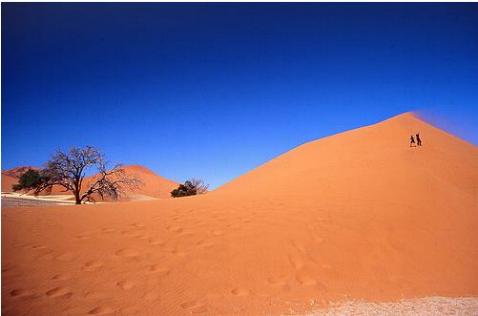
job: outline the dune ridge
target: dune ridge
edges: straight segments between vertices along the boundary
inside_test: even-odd
[[[87,206],[2,209],[2,292],[2,313],[6,315],[118,314],[169,315],[270,315],[319,313],[338,302],[394,302],[431,297],[461,297],[478,297],[478,253],[476,245],[478,238],[478,148],[424,122],[412,114],[407,113],[382,122],[304,144],[203,196]],[[408,142],[410,134],[421,132],[423,147],[410,148]],[[476,300],[467,309],[475,310]]]

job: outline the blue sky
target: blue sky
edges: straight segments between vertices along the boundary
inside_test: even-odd
[[[144,165],[173,180],[182,181],[189,177],[200,177],[215,187],[304,142],[382,120],[405,111],[417,110],[440,126],[478,145],[478,4],[463,4],[285,4],[168,4],[164,3],[130,4],[55,3],[51,4],[2,3],[2,170],[21,165],[42,165],[54,150],[90,144],[101,148],[111,161]]]

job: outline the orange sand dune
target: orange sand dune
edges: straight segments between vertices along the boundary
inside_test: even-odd
[[[12,186],[18,183],[18,178],[5,174],[2,173],[1,179],[1,184],[2,192],[11,192],[13,191]]]
[[[140,180],[142,184],[138,189],[133,192],[128,192],[130,195],[135,194],[140,194],[152,197],[159,198],[167,198],[171,197],[170,192],[174,189],[178,187],[178,183],[175,182],[158,175],[149,169],[143,166],[137,165],[129,165],[124,167],[127,174],[136,178]]]
[[[186,198],[98,205],[25,209],[4,209],[2,213],[2,315],[82,315],[86,314],[145,315],[262,315],[303,314],[316,311],[336,302],[358,299],[368,301],[393,301],[435,296],[478,296],[478,187],[478,148],[429,125],[408,113],[380,123],[302,145],[206,195]],[[408,148],[409,134],[421,132],[424,147]]]

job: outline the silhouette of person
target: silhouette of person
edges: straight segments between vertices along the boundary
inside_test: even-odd
[[[415,140],[413,135],[411,135],[410,138],[410,147],[416,146],[415,145]]]
[[[417,145],[420,146],[422,145],[422,143],[418,132],[416,135]]]

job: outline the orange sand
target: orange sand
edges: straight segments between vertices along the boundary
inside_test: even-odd
[[[133,192],[127,192],[130,194],[140,194],[145,195],[150,197],[161,198],[167,198],[171,197],[170,192],[174,189],[178,187],[178,183],[175,182],[158,175],[149,169],[145,167],[137,165],[129,165],[124,167],[127,175],[132,176],[140,180],[142,184],[138,189]]]
[[[2,210],[2,315],[82,315],[86,314],[145,315],[262,315],[312,312],[334,302],[345,300],[391,301],[432,296],[478,296],[478,148],[429,125],[408,113],[380,123],[305,144],[271,161],[211,193],[197,197],[111,204],[44,208],[6,209]],[[408,148],[409,134],[421,132],[424,147]]]
[[[13,192],[12,187],[13,185],[18,183],[18,178],[5,174],[2,173],[1,180],[1,184],[2,192]]]

